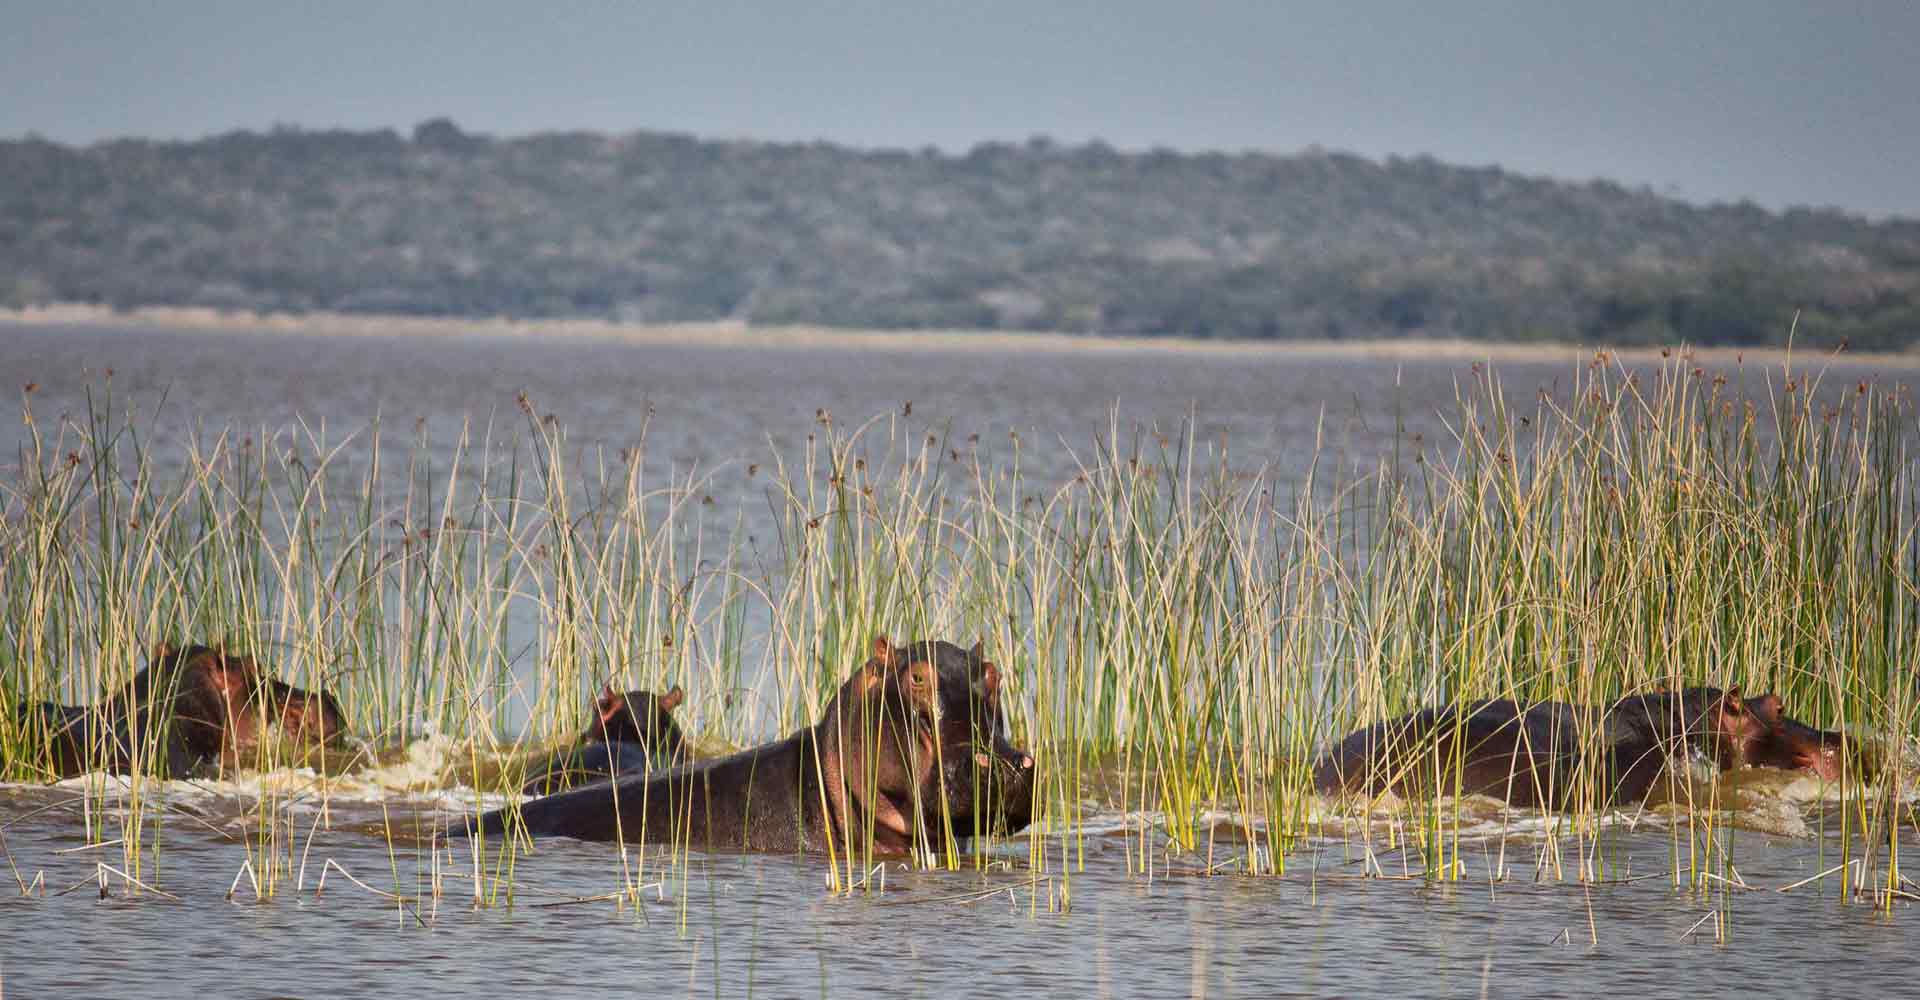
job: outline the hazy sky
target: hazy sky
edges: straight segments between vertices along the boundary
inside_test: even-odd
[[[1120,147],[1294,151],[1313,144],[1370,155],[1416,154],[1575,179],[1603,176],[1700,201],[1751,198],[1770,207],[1811,204],[1920,217],[1920,1],[1885,2],[1445,0],[1334,3],[950,2],[508,4],[497,2],[158,3],[0,0],[0,135],[83,141],[126,134],[186,138],[242,127],[399,127],[446,113],[471,130],[510,134],[559,128],[684,130],[711,137],[820,138],[861,145],[967,147],[983,139],[1104,139]]]

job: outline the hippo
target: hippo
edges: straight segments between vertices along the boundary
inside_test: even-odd
[[[25,758],[48,778],[60,779],[78,776],[98,767],[117,772],[132,772],[136,758],[141,756],[127,726],[120,725],[91,706],[70,706],[45,701],[20,703],[15,710],[16,731],[25,738],[27,747],[46,747],[44,768],[30,750]],[[155,755],[146,770],[163,776],[188,773],[197,762],[177,740],[166,740],[147,751]]]
[[[1784,716],[1777,695],[1742,698],[1739,691],[1700,687],[1680,691],[1627,696],[1603,710],[1551,701],[1525,707],[1507,698],[1422,710],[1351,733],[1316,762],[1313,782],[1318,793],[1436,791],[1490,795],[1518,806],[1551,807],[1570,803],[1579,778],[1599,782],[1593,791],[1602,806],[1635,803],[1645,798],[1676,753],[1698,749],[1723,769],[1756,766],[1809,770],[1833,779],[1839,776],[1839,754],[1823,741],[1828,735]],[[1589,754],[1603,755],[1589,765]]]
[[[591,786],[521,804],[517,813],[499,809],[448,827],[445,836],[522,831],[534,837],[564,836],[585,840],[681,844],[690,848],[794,853],[901,854],[970,836],[1015,833],[1032,819],[1035,759],[1008,743],[1000,702],[1001,675],[977,644],[971,651],[942,641],[915,641],[896,647],[883,636],[874,638],[871,657],[838,688],[818,722],[780,739],[729,756]]]
[[[138,767],[159,777],[182,777],[205,765],[239,766],[245,753],[258,750],[272,725],[284,739],[305,747],[324,745],[347,735],[344,712],[330,693],[301,690],[266,673],[251,659],[200,645],[179,648],[164,644],[155,649],[145,668],[94,706],[64,706],[49,702],[30,703],[20,708],[31,729],[46,735],[54,777],[71,777],[95,768],[127,773]]]
[[[641,689],[618,694],[607,683],[595,700],[595,716],[573,747],[553,754],[522,787],[522,795],[550,794],[575,785],[680,765],[689,761],[688,742],[670,713],[684,701],[684,691],[677,685],[661,696]]]
[[[1870,777],[1868,770],[1852,751],[1858,749],[1842,732],[1821,730],[1784,715],[1782,703],[1777,695],[1769,694],[1748,700],[1749,709],[1765,724],[1765,736],[1758,744],[1748,747],[1749,765],[1811,772],[1830,782],[1840,780],[1850,763],[1858,779]]]

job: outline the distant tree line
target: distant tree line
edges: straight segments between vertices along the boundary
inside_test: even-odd
[[[1472,337],[1734,344],[1781,342],[1797,312],[1801,341],[1899,349],[1920,339],[1920,221],[1873,222],[1835,210],[1767,211],[1751,204],[1699,206],[1606,182],[1573,184],[1416,158],[1376,162],[1345,154],[1122,153],[1104,144],[982,143],[965,154],[699,139],[680,134],[555,133],[497,140],[437,118],[412,130],[236,132],[189,143],[125,139],[76,148],[34,138],[0,143],[0,306],[59,301],[446,315],[593,316],[639,321],[716,319],[874,327],[1008,328],[1233,338]]]

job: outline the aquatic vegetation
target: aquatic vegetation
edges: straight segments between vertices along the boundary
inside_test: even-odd
[[[26,397],[29,450],[0,488],[0,697],[83,705],[126,681],[154,643],[208,641],[246,650],[291,684],[337,696],[365,750],[314,769],[269,740],[247,770],[307,778],[259,784],[247,842],[256,892],[311,864],[302,852],[344,772],[380,775],[441,805],[508,806],[538,752],[578,733],[581,708],[602,685],[687,692],[676,716],[703,753],[747,746],[813,723],[879,635],[981,642],[998,669],[1013,741],[1039,759],[1031,827],[924,851],[921,864],[954,868],[1020,861],[1049,880],[1042,905],[1068,905],[1091,838],[1119,838],[1129,870],[1282,873],[1301,843],[1335,837],[1373,872],[1388,853],[1421,878],[1505,877],[1505,861],[1474,869],[1464,855],[1526,853],[1543,879],[1609,879],[1608,829],[1650,822],[1668,831],[1672,880],[1707,891],[1727,881],[1728,843],[1741,832],[1745,777],[1693,766],[1632,812],[1598,807],[1598,770],[1574,770],[1566,810],[1517,814],[1469,797],[1327,799],[1313,794],[1313,757],[1347,731],[1425,707],[1482,698],[1601,707],[1629,695],[1704,686],[1777,694],[1793,717],[1847,735],[1841,778],[1771,829],[1834,831],[1847,891],[1903,892],[1900,831],[1912,824],[1906,752],[1920,714],[1908,676],[1920,618],[1912,401],[1903,388],[1830,384],[1794,365],[1752,379],[1695,365],[1684,352],[1645,366],[1596,357],[1558,392],[1513,399],[1490,368],[1464,373],[1444,442],[1407,438],[1368,469],[1279,469],[1222,441],[1113,424],[1065,473],[1027,469],[1020,440],[957,442],[901,413],[847,427],[823,411],[800,449],[706,469],[672,468],[645,449],[571,442],[564,418],[523,397],[513,426],[471,428],[449,443],[414,434],[395,459],[389,429],[219,429],[169,437],[128,411],[107,382],[82,417],[44,425]],[[89,837],[118,844],[135,879],[163,841],[164,785],[87,777]],[[460,847],[476,900],[512,899],[521,844],[501,836]],[[47,766],[45,723],[0,718],[0,778],[30,781]],[[429,834],[442,817],[384,816],[377,833],[447,884]],[[627,898],[685,858],[672,843],[622,847]],[[766,511],[718,522],[709,501],[735,492],[763,496]],[[837,889],[874,889],[854,857],[831,864]]]

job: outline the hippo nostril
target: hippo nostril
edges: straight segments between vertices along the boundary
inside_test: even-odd
[[[982,751],[974,755],[974,759],[977,765],[984,768],[991,766],[992,761],[990,756]]]

